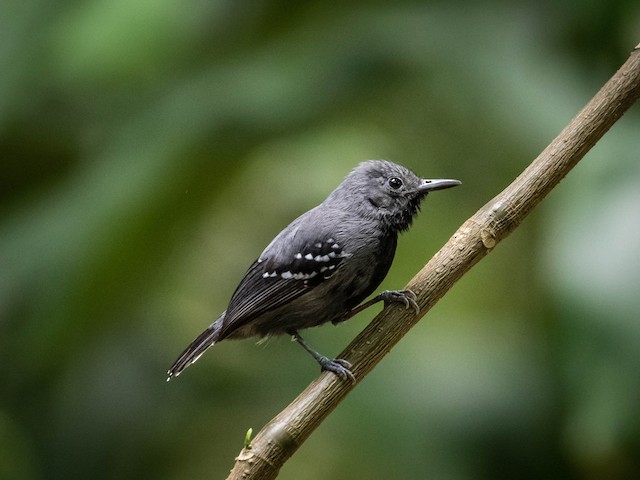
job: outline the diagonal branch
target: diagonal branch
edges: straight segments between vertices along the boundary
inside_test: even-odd
[[[495,245],[510,234],[534,208],[582,158],[640,96],[640,44],[621,68],[535,160],[504,190],[464,223],[443,247],[407,285],[417,296],[420,311],[419,315],[397,306],[386,308],[355,338],[339,357],[350,361],[353,365],[352,371],[358,382],[375,367],[390,350],[468,270],[492,250]],[[350,382],[341,381],[332,373],[323,373],[315,380],[288,406],[262,429],[253,441],[251,447],[241,451],[227,479],[274,479],[281,467],[324,419],[354,387]]]

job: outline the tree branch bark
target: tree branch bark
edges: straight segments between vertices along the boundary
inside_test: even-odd
[[[392,348],[466,272],[512,232],[543,198],[548,194],[640,96],[640,43],[621,68],[535,160],[504,190],[464,223],[443,247],[407,285],[417,296],[421,314],[415,315],[413,310],[391,305],[383,310],[351,343],[339,356],[353,363],[352,371],[358,382],[371,371]],[[325,372],[310,384],[299,396],[260,431],[249,448],[244,448],[239,455],[228,479],[274,479],[285,463],[323,420],[355,386],[349,382],[341,381],[335,374]]]

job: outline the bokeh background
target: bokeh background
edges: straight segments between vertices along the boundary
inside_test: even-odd
[[[298,346],[281,337],[261,346],[250,340],[220,344],[176,381],[165,383],[165,371],[185,345],[221,312],[246,268],[277,232],[299,214],[320,202],[355,164],[368,158],[387,158],[405,164],[423,176],[461,178],[464,187],[431,194],[412,230],[402,237],[394,266],[382,287],[400,289],[467,217],[505,187],[555,136],[623,62],[640,39],[640,5],[636,0],[534,1],[366,2],[193,0],[1,0],[0,5],[0,478],[9,480],[70,479],[224,479],[249,427],[259,430],[319,373],[316,366]],[[335,411],[281,471],[281,479],[637,479],[640,460],[640,109],[636,104],[517,231],[462,280]],[[370,311],[339,327],[327,326],[307,332],[307,339],[325,354],[336,355],[376,312]]]

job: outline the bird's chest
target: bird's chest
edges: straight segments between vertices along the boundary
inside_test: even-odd
[[[339,285],[340,292],[335,292],[342,296],[347,307],[352,308],[359,304],[377,288],[383,280],[388,272],[393,260],[397,243],[396,236],[370,235],[366,238],[353,238],[345,244],[345,252],[348,256],[345,260],[336,274],[339,278],[335,285]]]

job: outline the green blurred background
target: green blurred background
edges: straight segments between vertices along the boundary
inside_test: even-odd
[[[176,381],[166,384],[165,371],[185,345],[221,312],[245,269],[277,232],[299,214],[321,201],[354,165],[368,158],[387,158],[405,164],[423,176],[461,178],[464,187],[430,195],[413,229],[402,237],[394,266],[382,287],[401,288],[467,217],[505,187],[549,142],[625,60],[640,38],[640,5],[636,0],[536,1],[365,2],[194,0],[1,0],[0,17],[0,479],[224,479],[249,427],[258,430],[319,373],[300,347],[281,337],[258,346],[250,340],[220,344]],[[640,108],[636,105],[509,239],[465,277],[335,411],[281,471],[281,479],[637,479],[640,464]],[[370,311],[339,327],[327,326],[307,332],[308,340],[327,355],[337,354],[376,312]]]

